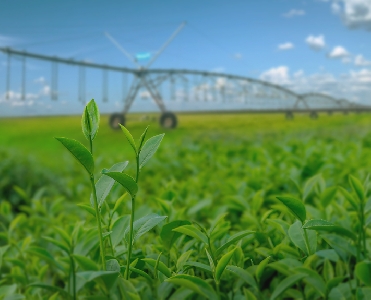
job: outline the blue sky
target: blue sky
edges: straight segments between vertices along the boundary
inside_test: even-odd
[[[132,63],[103,35],[106,30],[132,55],[141,52],[150,52],[154,54],[184,20],[188,23],[152,66],[156,68],[182,68],[222,72],[252,77],[284,85],[298,92],[313,91],[325,92],[338,97],[346,95],[348,99],[365,103],[370,102],[371,72],[371,0],[262,0],[196,1],[192,0],[132,1],[80,1],[0,0],[0,47],[7,46],[21,50],[99,63],[133,67]],[[61,91],[59,103],[49,101],[50,79],[50,64],[32,60],[27,60],[27,92],[30,98],[26,101],[19,100],[20,86],[20,61],[12,61],[11,100],[5,100],[5,81],[7,57],[0,53],[0,116],[77,112],[82,109],[71,90],[76,88],[72,82],[77,80],[68,68],[61,67],[59,79]],[[87,82],[87,97],[101,92],[94,89],[100,75],[95,73]],[[104,106],[104,111],[114,111],[122,104],[110,102]],[[114,88],[109,94],[117,98]]]

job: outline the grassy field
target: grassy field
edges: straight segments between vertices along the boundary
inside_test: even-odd
[[[55,138],[62,136],[78,140],[87,145],[81,130],[80,116],[9,119],[0,119],[0,299],[153,299],[166,300],[189,299],[241,300],[246,299],[301,299],[306,300],[371,299],[371,255],[371,183],[368,176],[371,169],[371,114],[322,114],[314,121],[304,114],[295,115],[295,120],[285,120],[284,115],[230,114],[198,115],[179,115],[179,127],[174,130],[163,130],[151,114],[150,122],[135,114],[129,116],[127,127],[137,141],[144,128],[149,125],[148,137],[166,132],[158,150],[141,172],[135,202],[134,230],[136,239],[132,256],[128,255],[128,235],[130,215],[133,208],[131,198],[119,184],[115,185],[99,210],[103,231],[107,238],[100,244],[97,230],[96,209],[90,205],[91,189],[87,172]],[[135,155],[122,131],[112,131],[107,124],[108,116],[103,116],[97,137],[94,143],[95,177],[101,176],[101,170],[119,162],[130,161],[125,173],[136,178]],[[126,272],[128,262],[130,272]]]
[[[189,142],[211,140],[216,143],[237,143],[241,140],[264,142],[273,138],[279,140],[293,138],[307,139],[312,138],[322,139],[328,137],[339,139],[356,140],[365,136],[371,127],[371,119],[369,114],[352,114],[348,115],[336,114],[330,116],[326,114],[320,114],[318,120],[311,120],[307,114],[296,114],[294,120],[286,120],[282,114],[219,114],[197,115],[183,115],[178,115],[179,125],[176,130],[167,130],[163,144],[165,148]],[[61,168],[60,159],[68,159],[66,154],[54,137],[67,136],[82,141],[80,116],[61,116],[59,117],[19,118],[0,119],[0,148],[11,149],[22,155],[31,156],[46,166],[57,170]],[[106,157],[117,156],[118,151],[123,154],[122,159],[131,154],[129,148],[121,132],[111,130],[108,125],[108,116],[102,116],[101,125],[96,142],[96,152],[99,156],[104,153]],[[151,115],[151,120],[140,120],[142,115],[130,115],[126,126],[137,138],[146,126],[150,125],[150,133],[157,134],[164,132],[155,119],[157,115]]]

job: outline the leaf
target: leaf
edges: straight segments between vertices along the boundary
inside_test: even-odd
[[[101,207],[103,203],[109,194],[115,182],[115,180],[108,176],[104,176],[104,175],[99,178],[99,179],[96,184],[96,193],[98,202],[98,206]],[[123,172],[123,171],[126,167],[128,165],[128,161],[124,161],[126,162],[122,162],[114,164],[108,171],[109,172]],[[91,195],[90,200],[92,207],[94,207],[94,204],[93,195]]]
[[[166,266],[163,262],[159,261],[158,262],[157,269],[166,276],[169,277],[171,277],[171,272]],[[149,264],[150,266],[155,267],[157,262],[156,260],[149,258],[142,258],[141,260]]]
[[[95,209],[90,205],[86,204],[77,204],[77,206],[83,209],[89,213],[93,216],[96,217]]]
[[[123,237],[126,229],[128,225],[130,220],[130,216],[128,215],[124,215],[126,216],[119,217],[114,223],[112,227],[112,232],[111,236],[112,246],[115,247],[123,240]]]
[[[162,244],[167,250],[171,250],[170,249],[174,243],[181,235],[181,233],[172,230],[176,228],[183,225],[188,225],[192,224],[189,221],[185,220],[177,220],[166,224],[163,226],[161,231],[160,236],[162,240]]]
[[[136,155],[137,155],[137,149],[135,143],[135,142],[132,135],[131,134],[126,128],[126,127],[120,124],[119,124],[130,145],[131,145]]]
[[[72,255],[75,260],[83,271],[98,271],[99,269],[97,264],[89,258],[88,257],[75,254]]]
[[[119,172],[103,172],[103,174],[108,176],[112,178],[126,189],[133,198],[136,194],[138,190],[138,188],[137,184],[134,179],[130,176],[126,174]]]
[[[212,271],[211,267],[205,264],[197,262],[192,261],[188,261],[183,265],[187,267],[189,266],[190,267],[194,267],[206,272],[212,273]]]
[[[307,198],[314,187],[321,179],[321,174],[318,174],[308,179],[306,183],[305,183],[303,195],[303,200],[305,200]]]
[[[146,142],[141,150],[140,154],[139,155],[139,167],[142,168],[149,160],[154,154],[157,150],[164,136],[164,134],[160,134],[150,138]]]
[[[183,269],[183,267],[188,260],[190,256],[194,250],[190,249],[192,250],[189,250],[182,254],[178,259],[176,265],[176,269],[179,271]]]
[[[137,221],[136,220],[137,224],[134,224],[133,239],[133,243],[143,235],[149,231],[160,223],[168,217],[166,216],[162,216],[154,215],[143,223]]]
[[[215,278],[217,282],[219,282],[222,274],[224,271],[227,265],[232,257],[234,253],[236,248],[234,248],[234,249],[223,255],[219,261],[215,269]]]
[[[106,261],[106,269],[107,271],[111,271],[120,272],[120,266],[117,260],[115,259],[111,259]]]
[[[227,270],[237,275],[238,277],[257,290],[259,290],[258,286],[253,276],[247,271],[239,267],[230,265],[226,267],[226,271]]]
[[[352,195],[345,189],[342,187],[338,187],[341,192],[346,200],[350,203],[353,208],[353,209],[357,211],[358,210],[358,206]]]
[[[141,136],[140,135],[139,143],[138,152],[140,152],[142,148],[144,140],[146,136],[149,126],[149,124],[145,129]]]
[[[302,201],[298,199],[288,196],[281,196],[276,198],[281,201],[294,215],[297,219],[298,219],[303,223],[305,222],[306,216],[306,210],[304,205]]]
[[[68,247],[69,246],[59,241],[49,237],[45,236],[43,237],[41,237],[45,240],[50,242],[61,249],[65,251],[66,251],[67,254],[71,252],[70,251]]]
[[[166,281],[189,289],[208,299],[213,300],[219,300],[219,298],[215,291],[212,288],[207,282],[197,277],[185,274],[178,274],[166,280]]]
[[[220,255],[223,250],[227,248],[231,245],[237,242],[248,235],[256,233],[254,232],[256,231],[244,230],[246,231],[239,232],[235,234],[230,237],[229,238],[226,243],[225,243],[216,250],[215,255],[218,256]]]
[[[311,285],[316,290],[320,293],[321,297],[325,298],[326,292],[326,284],[325,282],[319,274],[315,271],[311,269],[302,267],[297,267],[299,268],[295,268],[295,271],[301,273],[309,275],[303,279],[305,281]]]
[[[365,285],[370,286],[371,286],[371,262],[367,261],[363,261],[356,264],[355,270],[355,274],[359,280],[361,280]]]
[[[209,264],[213,274],[214,277],[215,275],[215,265],[213,259],[206,248],[205,249],[209,262]]]
[[[53,262],[55,262],[54,258],[46,249],[38,247],[34,246],[36,247],[29,247],[27,250],[28,253],[34,254],[47,261],[55,263]]]
[[[295,246],[299,248],[308,256],[312,254],[316,251],[317,243],[317,237],[316,232],[312,231],[307,231],[308,240],[309,244],[307,244],[304,230],[301,226],[301,222],[297,221],[289,227],[289,236],[291,240],[295,245]]]
[[[270,258],[270,256],[268,256],[268,257],[261,261],[257,267],[255,272],[255,276],[256,276],[258,282],[260,282],[260,280],[266,267],[269,262]]]
[[[119,275],[119,272],[107,271],[86,271],[82,272],[78,272],[76,273],[76,277],[81,280],[83,286],[86,283],[94,280],[103,283],[107,290],[111,290],[110,289],[115,283]]]
[[[97,134],[99,127],[100,117],[99,110],[93,98],[85,107],[84,112],[83,112],[81,121],[83,133],[88,140],[94,140]]]
[[[307,276],[307,274],[306,274],[298,273],[300,274],[295,274],[291,275],[283,280],[277,285],[270,298],[271,300],[275,299],[285,292],[285,291],[297,282]]]
[[[131,271],[136,273],[145,278],[150,282],[152,282],[152,278],[146,273],[145,272],[134,267],[130,266],[129,269]]]
[[[90,175],[92,175],[94,171],[94,162],[92,154],[89,151],[86,147],[79,142],[75,140],[62,137],[56,138],[56,140],[57,140],[63,144],[67,149],[80,163],[86,170],[89,174]]]
[[[340,226],[332,224],[332,223],[325,220],[311,220],[307,222],[301,227],[304,229],[320,231],[325,231],[332,232],[336,233],[340,235],[346,236],[354,240],[358,239],[357,238],[355,234],[348,230]]]
[[[58,287],[53,285],[49,285],[42,283],[35,282],[37,283],[32,283],[28,285],[31,287],[41,288],[44,289],[59,293],[64,296],[63,297],[67,299],[70,298],[70,295],[64,290]]]
[[[326,189],[321,195],[320,200],[323,207],[327,207],[335,196],[337,192],[338,188],[335,186],[334,186]]]
[[[182,233],[197,239],[198,240],[206,244],[208,244],[208,239],[206,235],[192,225],[184,225],[173,229],[173,231]]]
[[[351,175],[349,175],[349,181],[352,187],[352,188],[355,192],[356,193],[358,198],[360,202],[363,202],[365,197],[364,193],[364,189],[362,183],[355,177]]]

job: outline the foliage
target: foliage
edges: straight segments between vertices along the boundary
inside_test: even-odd
[[[57,138],[71,155],[72,172],[47,173],[57,181],[61,174],[69,179],[63,182],[70,191],[67,196],[50,195],[34,192],[29,203],[14,210],[16,204],[4,197],[0,204],[0,299],[255,299],[369,299],[371,295],[370,233],[369,229],[371,208],[368,171],[371,166],[369,145],[360,139],[346,142],[336,136],[304,137],[295,133],[253,141],[229,134],[212,135],[172,142],[170,131],[164,141],[162,134],[146,139],[148,129],[136,140],[127,128],[122,127],[121,142],[115,145],[115,155],[100,159],[100,114],[93,100],[85,109],[81,120],[83,135],[87,140],[87,147],[77,139]],[[19,187],[20,194],[26,188]]]

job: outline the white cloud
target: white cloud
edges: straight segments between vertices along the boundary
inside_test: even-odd
[[[363,57],[363,55],[357,55],[356,57],[355,55],[354,64],[357,66],[371,66],[371,61],[368,60]]]
[[[364,28],[371,31],[371,0],[332,0],[331,8],[334,14],[338,14],[346,25],[350,28]]]
[[[280,67],[272,68],[262,73],[260,77],[263,80],[273,82],[273,83],[281,85],[285,85],[290,84],[289,68],[286,66],[278,66]]]
[[[292,9],[286,13],[283,14],[284,17],[288,18],[296,16],[300,16],[305,15],[305,11],[304,10]]]
[[[290,42],[285,42],[287,43],[280,44],[278,45],[278,49],[281,50],[289,50],[294,48],[294,45]]]
[[[319,35],[317,36],[311,35],[307,37],[305,41],[309,46],[312,49],[317,51],[323,49],[326,45],[325,39],[324,35]]]
[[[14,37],[5,36],[0,34],[0,46],[4,47],[5,46],[11,46],[17,42],[17,39],[13,38]]]
[[[284,66],[281,66],[269,69],[261,74],[260,79],[284,86],[298,93],[316,92],[320,93],[324,93],[339,99],[344,98],[350,100],[360,102],[371,105],[369,97],[371,91],[371,70],[363,68],[363,69],[356,71],[352,70],[339,76],[334,76],[333,74],[323,71],[306,76],[302,70],[291,73],[288,67]]]
[[[349,56],[350,54],[344,47],[340,46],[335,46],[331,52],[327,55],[331,58],[344,58]]]
[[[235,53],[234,56],[235,59],[239,60],[243,58],[243,55],[240,53]]]

